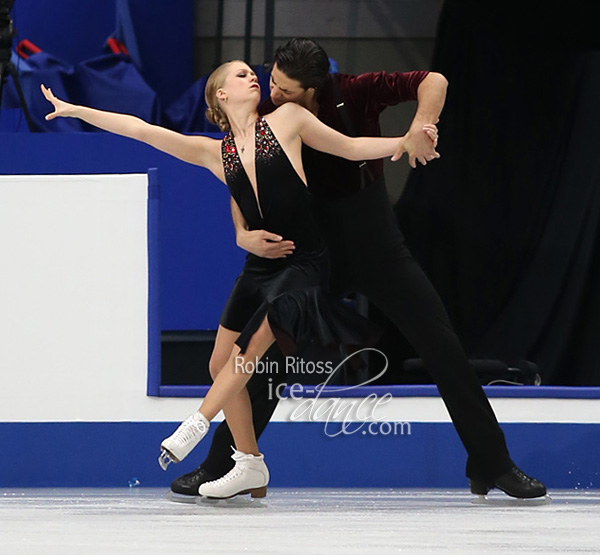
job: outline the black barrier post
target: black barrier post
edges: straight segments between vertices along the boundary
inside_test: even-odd
[[[217,12],[216,27],[216,41],[215,62],[214,66],[215,68],[221,65],[222,61],[223,34],[224,16],[224,0],[218,0]]]
[[[265,5],[265,27],[264,50],[264,64],[272,63],[274,40],[274,24],[275,4],[275,0],[266,0]]]
[[[251,52],[252,30],[252,20],[253,4],[253,0],[246,0],[245,25],[244,48],[244,59],[249,65],[251,62]]]

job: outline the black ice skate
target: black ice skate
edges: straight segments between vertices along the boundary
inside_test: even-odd
[[[171,484],[171,489],[166,496],[170,501],[182,503],[195,503],[196,498],[199,497],[199,489],[200,485],[206,482],[212,481],[217,478],[209,473],[200,465],[197,469],[175,479]]]
[[[485,482],[474,480],[469,480],[471,492],[479,497],[473,503],[490,504],[523,504],[532,505],[545,504],[551,502],[551,498],[547,494],[547,490],[544,484],[538,480],[527,475],[514,465],[511,470],[497,478],[494,482]],[[511,499],[493,499],[488,497],[488,493],[495,488],[496,488],[508,495]]]

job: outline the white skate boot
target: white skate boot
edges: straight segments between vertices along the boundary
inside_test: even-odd
[[[200,495],[210,498],[223,499],[227,499],[237,495],[250,493],[253,498],[262,498],[266,496],[267,487],[269,480],[269,472],[264,460],[264,454],[256,456],[238,451],[234,449],[234,453],[232,457],[236,463],[233,469],[225,475],[219,479],[201,484],[199,488]]]
[[[164,471],[168,466],[171,462],[179,462],[187,456],[207,433],[210,425],[209,421],[199,412],[197,411],[191,415],[179,426],[175,432],[161,443],[161,453],[158,459],[159,464]]]

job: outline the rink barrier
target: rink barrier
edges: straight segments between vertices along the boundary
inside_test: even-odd
[[[159,392],[161,368],[161,335],[160,312],[159,282],[160,276],[159,222],[160,214],[160,188],[158,172],[158,168],[149,168],[148,173],[148,213],[147,233],[148,247],[148,370],[147,395],[156,396]]]
[[[366,487],[467,488],[464,471],[467,456],[451,423],[411,422],[410,433],[367,435],[360,433],[331,437],[324,433],[324,424],[317,422],[271,422],[258,442],[271,471],[271,487]],[[40,422],[36,423],[0,423],[0,434],[5,446],[10,446],[10,454],[0,459],[0,487],[126,487],[134,477],[144,487],[164,487],[166,492],[174,478],[193,469],[205,458],[215,428],[187,459],[163,472],[157,462],[160,441],[172,433],[176,425],[172,422]],[[512,457],[523,470],[540,478],[551,488],[582,489],[597,489],[600,483],[599,468],[600,427],[596,424],[510,423],[502,425]],[[336,433],[335,425],[328,432]]]
[[[370,386],[326,386],[322,388],[313,385],[309,386],[294,384],[294,394],[303,397],[340,397],[344,398],[353,397],[365,397],[370,394],[381,396],[388,393],[393,397],[438,397],[439,393],[436,385],[392,385]],[[557,399],[600,399],[600,387],[531,386],[484,386],[483,388],[489,398],[534,398]],[[210,386],[159,386],[159,395],[166,397],[204,397]],[[282,396],[290,398],[291,386],[287,385],[283,390]]]
[[[207,386],[163,386],[146,371],[123,387],[124,376],[107,366],[101,377],[111,391],[81,388],[60,382],[53,383],[43,406],[33,401],[32,390],[18,389],[9,397],[0,431],[8,454],[0,459],[0,487],[125,487],[136,476],[142,486],[167,487],[173,478],[196,467],[206,455],[211,438],[207,438],[187,460],[163,473],[157,465],[158,445],[206,392]],[[160,166],[162,191],[160,218],[172,228],[162,225],[159,248],[164,257],[160,270],[161,308],[160,319],[151,310],[158,300],[149,293],[149,338],[157,349],[156,322],[160,321],[165,329],[214,329],[214,318],[228,293],[243,255],[235,249],[229,216],[229,203],[225,188],[204,188],[213,178],[140,144],[116,136],[78,134],[0,135],[0,163],[5,173],[67,173],[146,172],[149,167]],[[294,390],[295,396],[359,399],[370,394],[393,396],[394,413],[409,419],[411,434],[326,434],[324,421],[289,421],[277,417],[269,424],[259,443],[272,472],[272,486],[299,487],[467,487],[464,475],[465,452],[433,385],[366,386],[342,393],[337,385],[318,393],[314,385]],[[600,388],[576,388],[541,386],[491,386],[484,389],[494,403],[514,403],[499,414],[520,410],[516,418],[501,422],[513,457],[524,470],[544,480],[551,488],[596,489],[599,483],[600,433],[596,405]],[[154,205],[159,191],[150,184],[148,191],[148,220],[159,221]],[[211,296],[190,300],[188,286],[200,290],[210,286]],[[148,258],[155,272],[157,250],[149,236]],[[30,376],[30,385],[51,370],[40,365]],[[547,417],[569,421],[537,421],[537,410],[543,405]],[[150,348],[149,364],[156,370],[158,351]],[[183,267],[189,275],[188,281],[178,282]],[[202,260],[190,259],[190,252],[203,252]],[[219,268],[218,280],[207,268]],[[186,235],[193,224],[199,235]],[[340,423],[333,422],[330,431],[335,432]],[[282,395],[292,395],[290,387]],[[231,241],[231,249],[222,246]],[[409,405],[416,408],[402,412]]]

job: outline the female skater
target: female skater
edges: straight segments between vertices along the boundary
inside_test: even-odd
[[[301,158],[301,144],[351,160],[377,159],[404,151],[405,138],[349,138],[324,125],[308,111],[294,103],[287,103],[264,118],[259,118],[257,110],[260,99],[260,89],[255,72],[243,61],[231,61],[217,68],[208,79],[205,91],[208,118],[229,134],[222,141],[200,136],[186,136],[145,122],[133,116],[102,111],[61,101],[42,85],[42,92],[55,109],[45,118],[76,117],[104,130],[139,140],[187,162],[205,167],[227,185],[250,229],[265,229],[294,241],[295,251],[284,259],[267,259],[249,255],[222,314],[209,367],[214,381],[198,410],[184,421],[175,432],[161,443],[160,465],[165,470],[169,463],[183,460],[208,431],[210,422],[222,408],[235,440],[234,468],[220,479],[202,484],[199,494],[223,499],[242,493],[264,498],[270,474],[258,449],[252,422],[250,400],[245,386],[252,374],[254,364],[276,340],[285,354],[297,354],[312,340],[323,346],[356,345],[373,342],[376,338],[373,328],[354,312],[324,294],[327,281],[327,253],[312,214]],[[424,126],[432,142],[438,138],[435,125]]]

